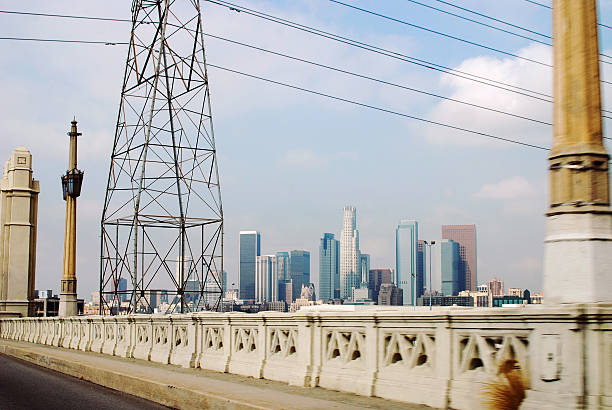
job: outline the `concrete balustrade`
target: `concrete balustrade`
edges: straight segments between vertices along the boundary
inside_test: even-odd
[[[403,309],[368,309],[352,311],[307,311],[290,314],[267,312],[256,314],[228,313],[198,313],[183,315],[96,316],[61,318],[8,318],[0,320],[0,336],[5,339],[19,340],[187,367],[195,367],[285,382],[300,386],[315,386],[445,408],[469,409],[481,407],[493,385],[508,382],[500,371],[508,360],[517,361],[527,393],[523,408],[591,408],[612,407],[612,305],[594,305],[534,306],[503,309],[439,309],[432,312]]]

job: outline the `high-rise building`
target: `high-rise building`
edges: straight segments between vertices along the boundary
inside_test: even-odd
[[[490,295],[495,296],[503,296],[504,294],[504,282],[496,278],[491,279],[488,283],[487,281],[488,292]]]
[[[277,265],[278,275],[279,281],[286,280],[290,280],[289,269],[289,252],[276,252]]]
[[[260,256],[261,248],[261,244],[260,233],[256,231],[240,231],[239,260],[239,274],[240,296],[242,300],[251,300],[255,299],[255,286],[256,260],[257,256]]]
[[[381,285],[379,294],[378,299],[378,305],[403,305],[403,298],[401,290],[397,288],[395,284],[389,283],[385,283]]]
[[[387,283],[394,283],[394,273],[392,269],[371,269],[369,273],[369,287],[371,291],[371,297],[373,301],[378,301],[378,297],[381,285]]]
[[[343,299],[350,299],[352,296],[352,287],[358,287],[361,280],[361,261],[359,247],[359,234],[356,223],[356,208],[352,206],[345,206],[343,216],[343,226],[340,241],[340,297]]]
[[[368,287],[369,282],[370,260],[370,255],[361,253],[360,256],[361,272],[360,287]]]
[[[441,255],[441,265],[442,289],[443,296],[456,296],[462,290],[460,280],[460,247],[458,243],[444,238],[440,243]]]
[[[310,282],[310,252],[303,250],[293,250],[289,252],[289,271],[290,279],[292,282],[292,294],[293,300],[298,299],[300,296],[302,285],[308,286]]]
[[[423,240],[418,240],[417,245],[416,275],[416,296],[417,298],[423,295],[427,280],[426,276],[425,261],[426,257],[425,244]]]
[[[320,240],[319,253],[319,297],[323,300],[327,300],[339,298],[340,284],[339,278],[340,266],[339,262],[340,252],[339,241],[335,239],[334,234],[329,233],[325,233]]]
[[[277,257],[274,255],[265,255],[256,257],[255,295],[255,299],[260,303],[278,301],[278,282]]]
[[[461,282],[464,284],[462,289],[475,291],[477,282],[477,251],[476,230],[475,225],[442,225],[442,239],[450,239],[459,244],[459,250],[461,259],[460,270],[460,277],[465,279]]]
[[[402,294],[403,305],[415,305],[415,293],[417,266],[418,221],[412,220],[402,219],[396,229],[396,285]]]

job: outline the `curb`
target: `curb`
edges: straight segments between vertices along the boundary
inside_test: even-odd
[[[176,409],[269,409],[272,407],[264,407],[212,394],[149,380],[122,373],[97,368],[77,362],[60,359],[52,356],[37,353],[0,343],[0,352],[13,357],[27,361],[36,365],[50,369],[112,389],[155,402]]]

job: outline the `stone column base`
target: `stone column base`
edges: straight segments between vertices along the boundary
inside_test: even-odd
[[[77,294],[60,294],[59,313],[59,317],[64,317],[77,316],[78,312],[77,307]]]
[[[586,214],[566,213],[568,214],[552,215],[547,217],[547,234],[545,242],[544,269],[544,294],[546,303],[584,303],[607,302],[612,301],[612,215],[606,214]]]

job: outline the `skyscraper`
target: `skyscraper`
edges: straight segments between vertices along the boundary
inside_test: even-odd
[[[423,240],[418,240],[417,245],[417,250],[416,273],[416,299],[424,294],[424,289],[426,286],[429,290],[429,285],[426,285],[427,279],[425,265],[426,253],[425,248],[425,244]]]
[[[441,266],[442,288],[442,292],[444,296],[451,296],[458,295],[458,293],[461,289],[462,285],[460,282],[460,247],[458,243],[447,239],[443,239],[440,244],[441,254]]]
[[[260,256],[261,249],[260,238],[260,233],[256,231],[240,231],[239,260],[239,275],[240,295],[241,299],[251,300],[255,299],[255,286],[256,260],[257,256]]]
[[[276,252],[277,264],[278,275],[279,281],[290,280],[289,269],[289,252]]]
[[[339,297],[340,284],[339,281],[340,276],[339,273],[340,266],[339,262],[340,252],[339,241],[335,239],[334,234],[329,233],[325,233],[320,240],[319,253],[319,295],[320,299],[325,300],[333,299]]]
[[[442,225],[442,239],[450,239],[459,244],[459,251],[461,259],[460,270],[460,278],[464,278],[460,286],[463,288],[458,290],[475,290],[477,283],[477,251],[476,230],[475,225]]]
[[[403,293],[403,305],[414,305],[416,302],[414,293],[416,284],[417,264],[418,221],[402,219],[396,229],[396,282],[397,286]]]
[[[255,295],[255,299],[260,303],[267,302],[273,302],[278,301],[278,281],[277,258],[275,255],[265,255],[256,257]]]
[[[360,256],[361,272],[360,287],[368,287],[369,282],[370,260],[370,255],[361,253]]]
[[[343,225],[340,242],[340,295],[342,299],[350,299],[352,296],[352,287],[358,287],[361,279],[361,261],[359,247],[359,233],[356,226],[356,208],[352,206],[344,206]]]
[[[289,273],[292,284],[292,288],[293,300],[299,298],[302,286],[303,285],[308,286],[310,282],[310,252],[303,250],[293,250],[289,252]]]

